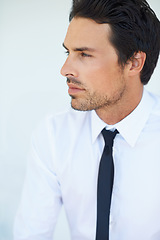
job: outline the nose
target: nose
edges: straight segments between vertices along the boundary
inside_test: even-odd
[[[60,74],[61,72],[61,75],[66,77],[67,76],[72,76],[77,77],[77,71],[75,66],[75,62],[68,56],[68,57],[65,62],[61,69]]]

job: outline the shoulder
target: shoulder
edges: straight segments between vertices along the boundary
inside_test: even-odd
[[[47,116],[46,116],[45,120],[47,125],[49,126],[57,132],[61,130],[62,128],[65,132],[65,129],[73,129],[75,130],[89,121],[90,121],[91,116],[91,112],[89,111],[86,112],[74,110],[72,109],[68,109],[67,111],[58,113],[53,115],[52,114]]]
[[[92,112],[90,111],[85,112],[73,110],[71,108],[67,110],[59,113],[53,114],[49,114],[42,119],[38,125],[33,133],[34,138],[38,139],[45,138],[53,137],[54,136],[57,140],[57,138],[62,137],[64,138],[66,134],[72,134],[82,128],[91,126],[90,125]]]
[[[88,111],[86,112],[74,110],[74,109],[71,108],[67,110],[67,111],[48,116],[47,118],[50,122],[51,125],[55,124],[57,128],[59,126],[70,127],[72,123],[72,127],[73,126],[78,123],[78,124],[82,124],[84,120],[90,118],[90,113],[92,112]]]
[[[91,126],[90,121],[91,116],[91,112],[80,112],[70,109],[67,111],[55,114],[50,114],[45,117],[38,125],[34,131],[32,135],[31,142],[31,148],[39,157],[39,159],[50,166],[54,163],[54,168],[57,168],[57,158],[59,163],[64,160],[64,155],[66,156],[70,150],[73,150],[75,145],[79,142],[80,137],[88,135],[89,136]]]

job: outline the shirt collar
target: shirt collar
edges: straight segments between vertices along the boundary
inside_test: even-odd
[[[93,144],[101,132],[103,128],[107,127],[106,126],[106,123],[99,118],[95,111],[91,111],[91,120],[92,136],[92,142]]]
[[[138,138],[148,119],[151,111],[153,107],[154,101],[148,92],[144,89],[142,98],[138,106],[125,118],[119,122],[112,126],[108,125],[99,118],[95,111],[92,111],[92,142],[94,142],[105,126],[107,129],[111,129],[116,128],[124,139],[126,140],[131,147],[134,147]]]

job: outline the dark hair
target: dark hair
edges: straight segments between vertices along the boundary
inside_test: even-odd
[[[141,72],[141,81],[143,84],[147,84],[156,66],[158,60],[160,49],[160,23],[154,12],[150,7],[148,3],[144,0],[73,0],[73,3],[69,18],[70,22],[74,17],[80,17],[89,18],[101,24],[107,23],[111,26],[112,34],[110,40],[116,50],[118,55],[119,62],[123,67],[127,62],[127,60],[131,59],[137,51],[141,51],[146,53],[146,60],[143,68]]]

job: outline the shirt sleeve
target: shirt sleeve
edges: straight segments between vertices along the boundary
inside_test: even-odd
[[[60,187],[57,176],[54,163],[55,160],[53,154],[51,154],[51,149],[49,149],[52,144],[48,140],[44,134],[39,134],[38,139],[35,138],[33,143],[31,149],[28,160],[28,165],[24,185],[21,202],[15,219],[14,228],[14,240],[49,240],[53,239],[53,234],[55,226],[62,203]]]

